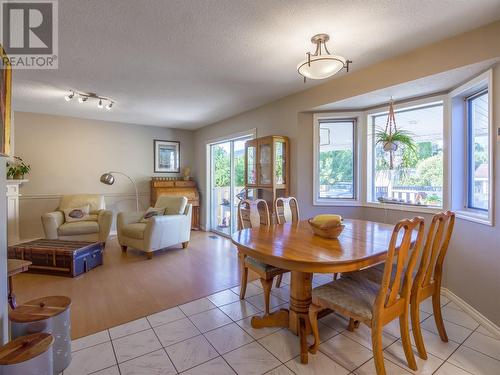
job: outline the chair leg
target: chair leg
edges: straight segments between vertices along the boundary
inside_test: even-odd
[[[311,329],[311,333],[312,333],[314,338],[314,342],[309,348],[309,352],[313,354],[315,354],[316,353],[320,343],[320,341],[318,323],[318,314],[322,309],[321,307],[313,304],[312,303],[309,307],[309,317]]]
[[[248,269],[245,265],[245,257],[243,254],[239,254],[239,259],[241,274],[240,296],[240,299],[243,300],[245,296],[247,285],[248,273]]]
[[[150,261],[153,257],[153,253],[152,251],[150,252],[145,253],[147,254],[148,261],[149,259]]]
[[[348,331],[352,332],[356,329],[359,328],[360,322],[350,317],[347,329]]]
[[[405,312],[399,318],[401,337],[403,347],[406,359],[407,359],[408,365],[409,368],[415,371],[417,370],[417,367],[415,357],[412,348],[409,331],[408,313],[408,309],[407,308]]]
[[[282,280],[283,274],[281,274],[277,276],[276,287],[276,288],[280,288]]]
[[[426,351],[421,331],[420,321],[419,308],[419,302],[412,299],[410,306],[410,312],[411,316],[412,328],[413,335],[418,352],[420,358],[427,360],[428,357]]]
[[[121,249],[124,254],[127,250],[127,246],[125,245],[121,245]]]
[[[307,315],[300,315],[299,318],[299,335],[301,354],[300,352],[301,362],[303,364],[307,364],[308,362],[308,357],[307,338],[306,323],[306,319],[308,319]]]
[[[185,241],[187,242],[182,242],[182,248],[185,249],[188,247],[189,241]]]
[[[259,278],[262,285],[264,293],[265,305],[265,315],[269,315],[270,313],[270,294],[274,278],[270,279]]]
[[[371,330],[372,339],[372,343],[374,359],[375,366],[377,375],[386,375],[384,361],[383,353],[382,334],[382,326],[372,326],[372,332]]]
[[[448,338],[444,324],[442,316],[441,306],[440,299],[440,294],[439,290],[436,290],[432,296],[433,309],[433,313],[437,329],[440,337],[443,342],[448,342]]]

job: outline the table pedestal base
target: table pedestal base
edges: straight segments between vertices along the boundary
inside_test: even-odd
[[[300,337],[301,357],[301,363],[308,363],[307,354],[308,349],[307,344],[307,336],[310,331],[310,325],[308,315],[309,307],[311,303],[312,287],[312,274],[295,271],[291,271],[290,302],[290,310],[282,309],[268,315],[252,317],[251,324],[253,328],[274,327],[288,327],[292,332]]]

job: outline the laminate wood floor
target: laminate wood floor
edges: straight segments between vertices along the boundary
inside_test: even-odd
[[[204,231],[193,232],[189,246],[185,251],[179,246],[156,252],[152,260],[148,260],[144,253],[131,249],[124,255],[115,236],[108,240],[104,254],[104,264],[76,278],[24,273],[14,276],[14,290],[19,304],[35,298],[51,295],[65,295],[72,299],[71,313],[72,317],[72,338],[78,338],[184,303],[236,286],[240,281],[236,250],[229,239]]]

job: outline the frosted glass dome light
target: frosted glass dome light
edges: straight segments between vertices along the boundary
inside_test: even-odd
[[[306,78],[313,79],[324,79],[334,75],[344,68],[348,71],[349,69],[349,64],[353,61],[347,60],[341,56],[330,54],[326,46],[326,42],[330,39],[327,34],[317,34],[310,39],[312,43],[316,44],[316,50],[314,54],[306,53],[306,59],[297,65],[297,70],[300,75],[304,77],[304,81]]]

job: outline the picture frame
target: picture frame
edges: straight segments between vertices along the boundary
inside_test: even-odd
[[[180,141],[154,140],[154,173],[180,173]]]
[[[0,45],[0,156],[9,156],[11,149],[11,115],[12,107],[11,109],[12,86],[12,68],[10,64],[6,53],[1,44]]]

